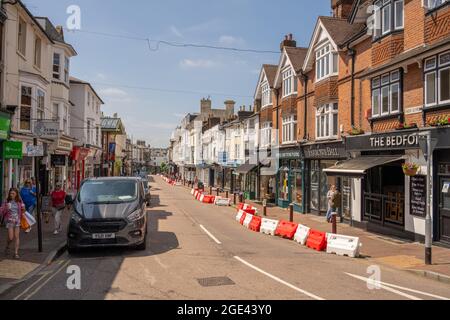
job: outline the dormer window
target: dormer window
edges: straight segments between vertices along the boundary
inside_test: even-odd
[[[272,104],[271,97],[271,90],[269,85],[267,81],[263,83],[262,83],[261,87],[262,97],[262,107],[264,107],[268,106]]]
[[[338,71],[338,54],[332,50],[331,44],[327,44],[319,48],[316,52],[316,80],[319,81],[333,75],[337,75]]]
[[[377,39],[386,35],[394,31],[400,30],[404,30],[404,0],[379,0],[374,3],[374,39]]]
[[[286,68],[282,73],[283,85],[283,97],[286,97],[291,95],[297,93],[297,89],[298,85],[293,71],[291,67]]]

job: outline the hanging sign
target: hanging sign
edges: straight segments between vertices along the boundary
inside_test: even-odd
[[[44,155],[44,146],[42,145],[38,145],[36,146],[32,145],[28,145],[26,148],[26,153],[28,157],[43,157]]]
[[[411,177],[410,192],[410,201],[411,215],[413,216],[425,218],[426,217],[427,197],[427,176],[419,175]]]
[[[46,139],[58,139],[60,136],[60,127],[58,122],[52,121],[44,121],[41,120],[37,121],[34,127],[33,133],[38,137]]]

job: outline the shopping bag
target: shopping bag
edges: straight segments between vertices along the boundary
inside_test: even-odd
[[[21,229],[24,231],[28,231],[30,230],[30,226],[24,214],[21,219]]]
[[[34,226],[36,224],[36,220],[33,215],[28,212],[26,212],[25,215],[27,221],[30,227]]]

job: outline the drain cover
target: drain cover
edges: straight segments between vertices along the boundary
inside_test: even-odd
[[[197,279],[198,283],[203,287],[211,287],[228,286],[235,285],[235,284],[230,278],[226,277],[211,277],[213,278],[209,278]]]

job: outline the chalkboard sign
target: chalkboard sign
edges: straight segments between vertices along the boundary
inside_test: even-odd
[[[41,211],[46,213],[50,213],[52,212],[51,201],[51,197],[47,196],[43,196],[42,199],[42,207]]]
[[[411,177],[410,194],[410,201],[411,215],[414,216],[426,218],[427,198],[427,177],[422,175],[417,176]]]

